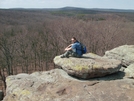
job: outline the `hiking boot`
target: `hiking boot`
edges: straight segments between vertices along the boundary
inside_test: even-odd
[[[60,55],[62,56],[59,57],[64,58],[69,58],[69,56]]]
[[[65,56],[63,55],[59,56],[62,58],[65,58]]]
[[[66,58],[69,58],[69,56],[66,56]]]

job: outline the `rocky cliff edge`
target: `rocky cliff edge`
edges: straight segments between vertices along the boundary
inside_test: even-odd
[[[7,83],[6,95],[3,101],[133,101],[134,97],[133,95],[134,89],[134,61],[133,63],[134,56],[133,58],[134,52],[134,46],[132,45],[125,45],[116,48],[112,50],[106,52],[106,54],[102,57],[95,55],[93,56],[95,60],[90,60],[91,62],[96,60],[97,62],[101,61],[102,66],[97,65],[97,69],[99,67],[105,66],[103,68],[108,66],[106,65],[110,64],[111,66],[108,67],[113,69],[113,64],[115,63],[116,64],[114,67],[117,68],[115,73],[111,73],[107,75],[101,77],[99,76],[95,78],[87,78],[86,80],[81,78],[79,79],[75,77],[76,75],[72,77],[65,69],[54,69],[50,71],[38,72],[37,72],[30,74],[26,74],[22,73],[20,74],[7,77],[6,81]],[[106,63],[105,64],[103,60],[104,58],[108,58],[106,60],[110,61],[110,63],[106,61]],[[80,68],[82,67],[77,66],[75,67],[79,67],[79,69],[75,69],[83,72],[84,70]],[[88,54],[90,58],[91,59],[91,57],[93,58],[92,54]],[[117,66],[121,63],[121,68]],[[83,62],[80,62],[81,64],[85,61],[81,60]],[[127,52],[122,52],[122,51],[126,51]],[[67,62],[66,64],[67,66],[68,68]],[[125,50],[128,49],[130,50]],[[132,55],[127,55],[130,54]],[[69,58],[72,59],[74,58]]]

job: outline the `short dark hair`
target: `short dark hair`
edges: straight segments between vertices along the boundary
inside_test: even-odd
[[[74,37],[71,37],[75,40],[78,40]]]

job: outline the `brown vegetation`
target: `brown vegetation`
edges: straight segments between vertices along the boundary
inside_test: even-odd
[[[78,13],[74,14],[74,13],[60,11],[60,15],[58,11],[37,10],[0,10],[0,73],[1,79],[4,83],[4,87],[6,87],[5,80],[6,76],[11,75],[17,74],[21,72],[26,73],[30,73],[34,71],[42,71],[51,69],[55,67],[53,63],[53,58],[57,55],[63,54],[63,50],[70,42],[70,38],[74,36],[80,41],[86,45],[88,52],[95,53],[99,55],[103,55],[105,51],[124,44],[134,44],[134,33],[133,31],[134,27],[134,23],[132,19],[134,15],[133,13],[126,13],[130,16],[120,13],[100,13],[102,12],[96,13]]]

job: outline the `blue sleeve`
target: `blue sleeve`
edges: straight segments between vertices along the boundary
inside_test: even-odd
[[[74,43],[72,46],[72,49],[75,49],[76,47],[76,45]]]
[[[72,51],[75,52],[76,52],[76,44],[75,42],[72,46]]]

